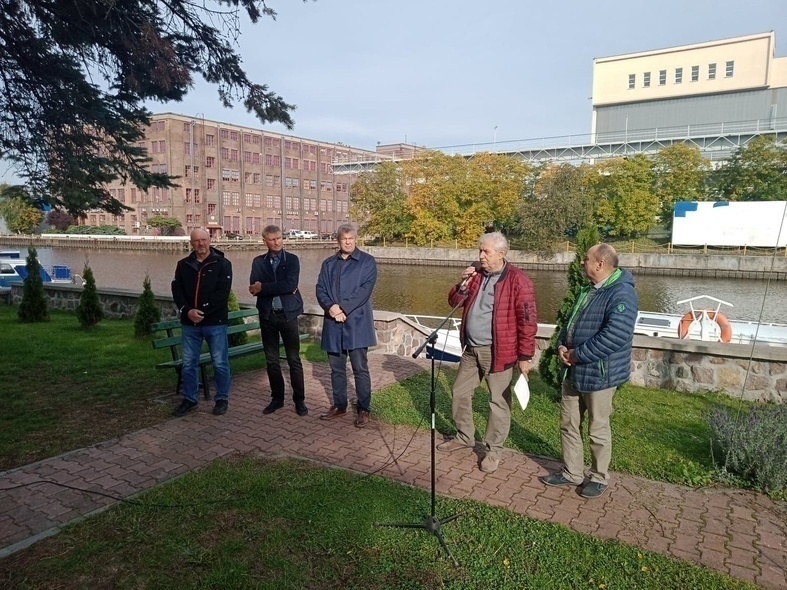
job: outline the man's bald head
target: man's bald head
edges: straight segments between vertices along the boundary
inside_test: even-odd
[[[200,262],[206,258],[210,253],[210,235],[205,229],[194,229],[190,234],[190,242],[197,258]]]

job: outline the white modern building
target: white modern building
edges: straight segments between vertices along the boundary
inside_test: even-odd
[[[742,123],[774,128],[787,120],[787,57],[775,57],[775,36],[773,31],[695,44],[594,59],[593,65],[592,134],[602,136],[607,133],[634,132],[641,130],[663,130],[659,135],[667,136],[672,128],[688,128],[688,136],[699,134],[702,126],[734,125]]]

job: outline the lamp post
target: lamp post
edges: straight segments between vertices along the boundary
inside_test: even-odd
[[[190,171],[191,187],[190,191],[191,193],[190,197],[191,203],[191,221],[192,221],[190,230],[196,227],[195,205],[196,205],[195,193],[194,170],[195,161],[194,154],[195,149],[194,142],[194,128],[196,123],[193,118],[190,122]]]
[[[495,124],[493,131],[493,152],[496,153],[497,153],[496,148],[496,139],[498,126],[496,125]]]

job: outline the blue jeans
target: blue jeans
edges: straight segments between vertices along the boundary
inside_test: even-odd
[[[223,325],[197,326],[182,325],[181,337],[181,343],[183,365],[182,370],[182,393],[184,398],[192,402],[198,402],[199,374],[199,367],[198,363],[203,340],[207,343],[214,368],[216,391],[214,400],[228,400],[230,385],[230,371],[228,353],[227,324]]]
[[[348,404],[347,393],[347,383],[346,364],[348,355],[353,371],[357,400],[357,410],[370,412],[371,392],[371,381],[367,361],[367,348],[358,348],[351,350],[345,350],[340,353],[328,353],[329,361],[331,368],[331,378],[333,394],[333,405],[340,409],[346,409]]]

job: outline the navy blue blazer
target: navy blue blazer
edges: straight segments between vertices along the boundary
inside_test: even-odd
[[[279,295],[287,321],[291,321],[303,313],[303,299],[298,288],[300,268],[299,261],[297,256],[282,249],[279,254],[280,260],[275,275],[272,268],[270,251],[253,259],[250,277],[250,284],[260,281],[262,290],[256,295],[257,299],[256,304],[261,319],[268,320],[271,314],[273,297]]]

